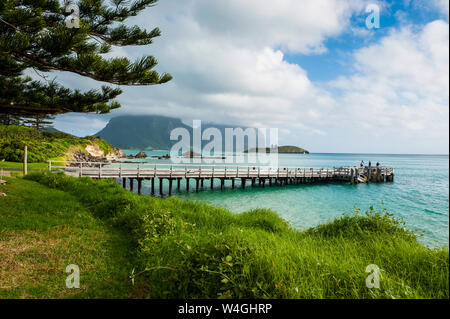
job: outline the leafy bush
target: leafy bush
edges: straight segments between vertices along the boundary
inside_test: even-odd
[[[406,229],[406,224],[402,219],[396,218],[384,208],[383,208],[381,213],[375,211],[372,205],[362,216],[360,209],[355,208],[355,215],[351,216],[347,215],[337,218],[331,223],[320,225],[307,231],[308,234],[313,234],[328,238],[337,238],[341,237],[346,238],[351,238],[360,240],[364,240],[374,235],[386,236],[390,241],[394,240],[398,237],[404,240],[408,240],[415,242],[420,235],[417,232]]]

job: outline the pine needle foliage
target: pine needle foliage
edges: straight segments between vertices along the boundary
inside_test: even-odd
[[[161,32],[157,27],[150,31],[126,23],[127,19],[138,15],[147,8],[155,5],[158,0],[137,0],[133,1],[115,0],[110,1],[96,0],[63,1],[51,0],[0,0],[0,113],[24,117],[32,117],[37,114],[52,115],[70,112],[87,112],[106,113],[121,106],[115,99],[122,91],[119,86],[145,86],[166,83],[172,79],[171,75],[166,73],[160,74],[154,70],[158,62],[154,56],[144,56],[134,61],[124,57],[107,58],[104,54],[111,52],[112,47],[143,46],[151,44],[154,38],[160,36]],[[114,85],[102,85],[101,89],[82,92],[80,89],[68,88],[48,78],[48,72],[62,71]],[[72,19],[74,12],[79,14],[78,27],[68,24]],[[27,75],[32,71],[41,76],[44,80],[33,80]],[[79,12],[75,12],[69,5],[75,5]]]

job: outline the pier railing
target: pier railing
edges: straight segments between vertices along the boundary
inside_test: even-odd
[[[361,176],[380,175],[388,176],[394,174],[394,169],[389,167],[371,167],[369,172],[369,167],[312,168],[290,167],[281,167],[275,168],[267,166],[222,165],[194,164],[163,164],[147,163],[143,162],[134,164],[126,163],[88,162],[60,161],[49,161],[49,171],[64,171],[65,173],[73,176],[99,178],[171,178],[175,179],[180,178],[340,178],[344,179]]]

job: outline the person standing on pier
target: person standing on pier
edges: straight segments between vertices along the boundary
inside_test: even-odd
[[[364,161],[362,160],[360,164],[360,167],[364,167]]]

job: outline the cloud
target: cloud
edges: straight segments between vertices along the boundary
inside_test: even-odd
[[[76,114],[72,113],[58,116],[58,121],[55,122],[54,127],[59,130],[77,136],[85,136],[97,133],[99,131],[107,124],[111,116],[97,115],[89,114],[91,115],[81,114]]]
[[[448,19],[449,11],[449,0],[434,0],[435,6],[440,10],[442,14],[447,16],[447,20]]]
[[[403,141],[403,148],[408,147],[412,150],[431,152],[438,150],[448,153],[449,106],[449,40],[448,23],[441,20],[432,21],[416,32],[410,27],[405,27],[399,30],[395,30],[378,42],[355,52],[355,72],[349,77],[342,77],[330,84],[342,90],[342,94],[335,103],[346,106],[341,114],[352,121],[356,131],[364,131],[373,132],[374,137],[385,139],[387,145],[394,140]]]
[[[157,114],[182,118],[186,120],[199,119],[225,124],[241,124],[247,126],[279,127],[283,143],[299,145],[313,151],[344,152],[448,152],[448,23],[438,20],[423,26],[409,26],[394,30],[375,42],[370,42],[375,31],[368,32],[352,22],[352,15],[364,12],[366,1],[311,0],[307,1],[288,0],[276,2],[265,0],[240,1],[236,0],[187,0],[183,1],[165,0],[129,21],[148,29],[159,26],[163,36],[155,40],[153,45],[123,49],[129,57],[138,58],[149,53],[159,59],[158,70],[172,73],[174,80],[161,86],[139,87],[124,87],[124,93],[118,98],[123,107],[112,114]],[[327,51],[326,40],[343,35],[363,40],[364,47],[344,56],[351,56],[353,64],[348,75],[330,83],[319,83],[311,81],[305,69],[300,65],[286,61],[285,55],[319,55]],[[96,133],[101,122],[93,121],[89,134]],[[61,80],[76,86],[80,79],[73,80],[60,76]],[[91,82],[85,81],[82,86],[90,86]]]
[[[333,108],[334,103],[329,93],[313,84],[309,79],[306,71],[296,64],[289,63],[284,60],[285,52],[308,54],[319,54],[325,50],[323,42],[327,37],[336,35],[348,29],[352,13],[363,9],[362,0],[349,3],[338,1],[285,1],[276,5],[268,1],[185,1],[180,8],[179,2],[165,1],[133,21],[149,29],[157,25],[163,30],[163,36],[155,42],[153,54],[159,58],[159,69],[170,71],[175,78],[172,82],[161,87],[152,87],[144,92],[138,88],[130,88],[120,97],[128,112],[160,114],[247,125],[281,126],[295,118],[292,125],[310,134],[324,134],[319,128],[311,127],[318,122],[326,126],[327,118],[321,115]]]
[[[175,28],[178,32],[188,36],[192,30],[199,31],[202,39],[206,36],[214,37],[217,42],[228,43],[249,48],[278,47],[286,51],[306,53],[317,52],[322,52],[326,49],[322,42],[328,37],[338,35],[349,26],[351,16],[354,12],[363,10],[365,1],[311,0],[298,1],[294,0],[287,0],[276,2],[265,0],[249,0],[245,1],[237,0],[216,1],[204,0],[185,0],[181,6],[179,1],[167,0],[150,9],[148,12],[154,22],[163,27],[164,34],[174,35],[167,31]],[[149,20],[141,16],[136,19],[146,26]],[[192,37],[188,40],[195,42],[199,37]]]

